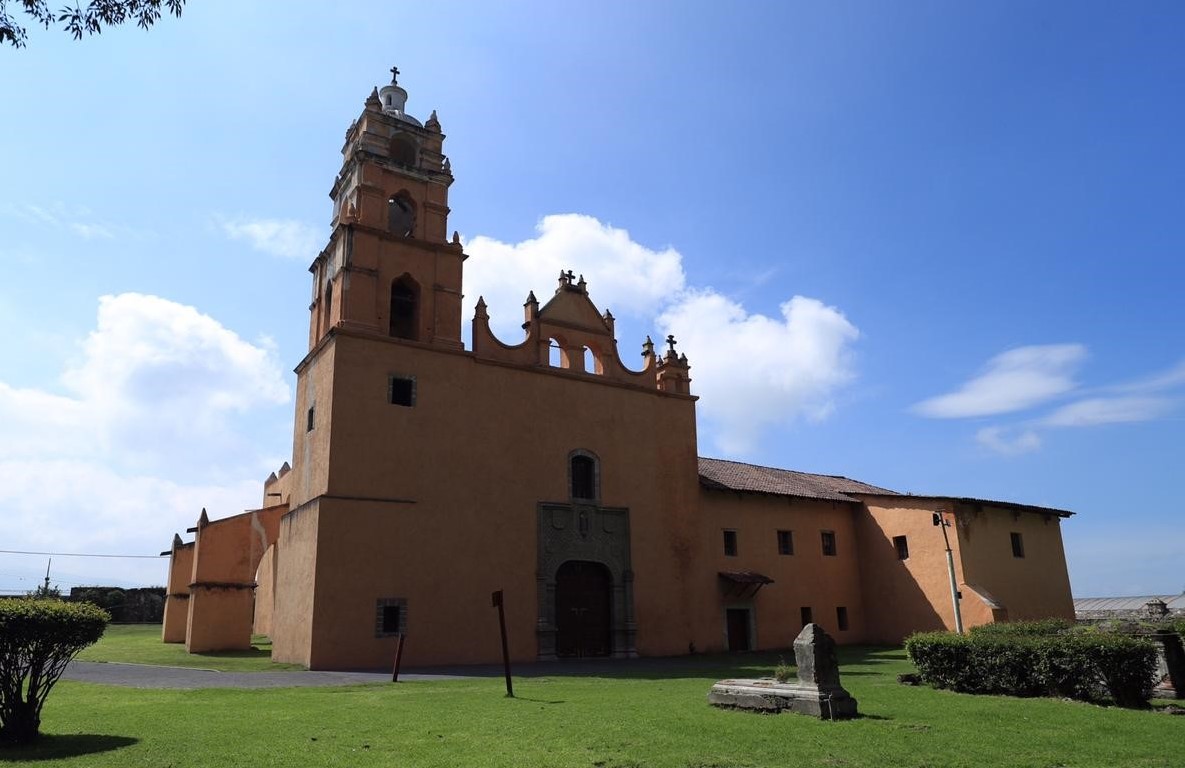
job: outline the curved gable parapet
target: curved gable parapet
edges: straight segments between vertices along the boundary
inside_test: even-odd
[[[588,296],[583,278],[578,284],[568,272],[562,276],[554,296],[541,308],[532,291],[524,305],[526,338],[517,345],[506,345],[494,335],[489,325],[489,317],[484,299],[479,299],[473,321],[472,341],[474,354],[477,358],[518,365],[554,368],[578,375],[596,376],[613,382],[651,389],[664,389],[658,381],[659,363],[649,342],[643,348],[644,368],[637,372],[623,365],[618,352],[612,313],[599,311]],[[557,351],[558,365],[551,365],[552,349]]]

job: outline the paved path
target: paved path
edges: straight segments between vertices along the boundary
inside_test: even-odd
[[[326,671],[227,672],[203,669],[104,662],[73,661],[66,669],[62,679],[141,688],[190,689],[213,688],[264,688],[354,685],[391,682],[390,671],[368,671],[348,672]],[[515,678],[572,675],[666,677],[703,676],[706,660],[703,656],[620,660],[605,659],[524,664],[514,664],[513,674]],[[475,665],[471,666],[435,667],[401,671],[400,681],[464,679],[500,677],[504,674],[500,665]],[[715,657],[716,664],[726,657]]]
[[[75,662],[70,663],[63,675],[63,679],[140,688],[191,689],[212,688],[263,688],[354,685],[373,683],[390,683],[390,672],[283,671],[271,672],[226,672],[202,669],[102,662]],[[400,680],[426,680],[463,679],[467,675],[449,674],[400,673]]]

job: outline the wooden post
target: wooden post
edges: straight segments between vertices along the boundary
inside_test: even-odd
[[[404,645],[404,633],[399,633],[396,637],[396,651],[393,669],[392,682],[398,682],[398,679],[401,663],[402,654]]]
[[[502,651],[507,697],[514,698],[509,657],[507,634],[504,614],[503,593],[502,589],[492,593],[491,598],[491,604],[498,609]]]

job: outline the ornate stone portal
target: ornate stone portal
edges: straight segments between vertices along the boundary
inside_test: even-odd
[[[714,685],[708,695],[709,703],[719,707],[744,709],[765,712],[789,711],[827,719],[842,719],[855,717],[857,713],[857,701],[841,686],[834,641],[817,624],[807,624],[794,642],[798,679],[796,683],[781,683],[772,678],[723,680]]]
[[[537,626],[538,658],[544,661],[557,659],[557,628],[556,602],[557,573],[564,564],[571,561],[597,563],[605,567],[611,580],[609,607],[610,656],[617,658],[637,657],[633,599],[633,576],[630,559],[629,510],[624,508],[613,508],[581,503],[541,503],[538,507],[537,548],[537,589],[538,611]]]

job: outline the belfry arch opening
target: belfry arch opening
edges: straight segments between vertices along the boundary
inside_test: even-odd
[[[401,136],[396,136],[389,142],[388,154],[391,160],[400,165],[411,167],[416,166],[416,147],[412,142]],[[388,94],[388,102],[387,106],[390,106]]]
[[[404,275],[392,282],[390,293],[389,322],[389,333],[390,337],[412,340],[418,340],[419,292],[419,285],[408,275]]]
[[[404,193],[393,195],[388,199],[388,229],[392,234],[404,237],[411,237],[414,233],[416,218],[416,210],[414,202]]]

